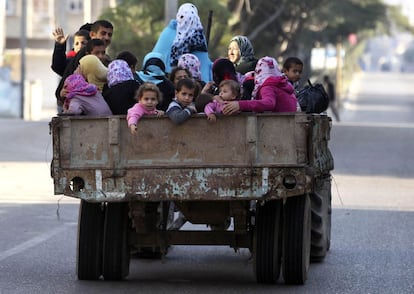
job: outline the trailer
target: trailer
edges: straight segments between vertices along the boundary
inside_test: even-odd
[[[139,122],[137,136],[131,135],[124,116],[93,117],[83,116],[61,116],[52,118],[50,125],[53,142],[53,157],[51,167],[55,195],[63,195],[80,199],[78,226],[77,275],[80,280],[122,280],[128,276],[131,254],[148,254],[158,258],[167,255],[169,246],[177,245],[226,245],[236,249],[249,248],[253,258],[253,272],[258,283],[276,283],[282,274],[285,284],[303,284],[306,280],[310,261],[322,261],[330,248],[331,214],[331,174],[333,159],[328,147],[332,119],[324,114],[288,113],[242,113],[234,116],[219,116],[216,123],[210,123],[203,114],[195,115],[182,125],[175,125],[166,117],[145,116]],[[204,231],[183,229],[183,223],[206,224]]]

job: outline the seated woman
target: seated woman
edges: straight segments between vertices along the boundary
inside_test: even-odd
[[[252,45],[249,39],[245,36],[237,35],[232,38],[229,43],[228,50],[228,59],[235,65],[236,71],[242,74],[245,74],[250,71],[254,71],[258,60],[254,55],[254,50]]]
[[[240,111],[244,111],[263,112],[267,111],[276,112],[296,112],[297,108],[297,100],[295,95],[293,86],[289,82],[286,77],[280,71],[278,64],[274,58],[266,56],[258,60],[255,70],[255,75],[254,79],[255,85],[252,95],[253,95],[254,100],[247,100],[226,102],[223,110],[223,114],[228,115],[234,114]]]
[[[138,78],[138,83],[150,82],[154,83],[158,87],[162,94],[161,102],[157,105],[157,109],[159,109],[163,111],[167,111],[168,106],[173,99],[175,95],[175,89],[173,83],[168,79],[166,75],[165,70],[164,58],[162,54],[157,52],[150,52],[144,57],[142,70],[137,72]]]
[[[135,105],[136,102],[135,97],[137,91],[140,85],[134,78],[130,67],[126,61],[119,59],[115,59],[109,64],[107,77],[108,83],[108,87],[104,89],[102,94],[112,111],[113,115],[120,115],[127,114],[128,109]]]

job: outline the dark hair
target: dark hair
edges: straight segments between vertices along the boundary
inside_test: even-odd
[[[288,70],[294,65],[302,65],[303,67],[303,61],[296,57],[290,57],[286,59],[283,65],[283,68],[287,70]]]
[[[79,29],[80,30],[85,30],[89,32],[91,31],[92,23],[86,23],[82,25]]]
[[[160,102],[162,97],[162,94],[158,87],[154,83],[150,82],[144,82],[138,89],[136,93],[136,97],[135,97],[137,101],[143,96],[144,92],[149,91],[155,92],[157,94],[157,98],[158,102]]]
[[[135,55],[129,51],[123,51],[117,54],[116,59],[120,59],[125,61],[127,62],[129,66],[136,66],[136,65],[138,61]]]
[[[178,71],[185,71],[190,79],[191,77],[192,79],[192,75],[190,71],[186,68],[179,66],[178,66],[174,68],[173,69],[169,75],[169,77],[170,81],[174,83],[175,77]]]
[[[85,39],[89,41],[91,39],[90,36],[89,31],[84,29],[80,29],[79,31],[75,32],[74,37],[76,36],[80,36],[85,38]]]
[[[90,30],[93,32],[97,33],[100,28],[101,27],[113,29],[113,27],[112,23],[106,20],[96,20],[92,25]]]
[[[155,57],[152,57],[147,60],[144,65],[143,69],[145,72],[150,65],[154,65],[158,67],[164,72],[166,70],[164,62],[160,59]]]
[[[104,46],[105,44],[103,40],[99,39],[90,39],[86,45],[86,53],[90,54],[93,50],[94,47],[99,46]]]
[[[180,79],[177,83],[176,87],[176,91],[181,91],[183,87],[185,87],[189,89],[194,89],[196,92],[197,88],[195,81],[193,79],[189,79],[185,78],[186,79]]]

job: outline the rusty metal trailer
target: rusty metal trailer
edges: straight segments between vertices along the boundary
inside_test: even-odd
[[[331,201],[331,179],[330,172],[333,168],[333,159],[328,147],[332,119],[325,115],[311,115],[303,113],[263,114],[243,113],[235,116],[222,116],[213,124],[208,122],[203,114],[195,115],[183,125],[174,125],[168,118],[144,117],[139,121],[137,136],[130,135],[124,116],[93,117],[81,116],[66,116],[54,117],[50,124],[53,141],[52,177],[54,181],[54,193],[81,199],[78,224],[77,272],[79,279],[121,280],[129,274],[130,254],[166,255],[170,245],[227,245],[233,248],[249,248],[253,255],[255,276],[259,283],[275,283],[282,272],[284,282],[290,284],[304,284],[310,261],[322,261],[330,247]],[[181,225],[185,222],[208,225],[206,230],[184,230]]]

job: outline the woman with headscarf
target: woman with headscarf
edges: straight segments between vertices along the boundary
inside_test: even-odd
[[[102,95],[98,90],[96,85],[87,82],[81,74],[72,74],[66,78],[63,88],[65,92],[65,99],[63,107],[63,114],[82,115],[98,116],[109,115],[113,115],[109,107],[105,101]]]
[[[297,100],[294,93],[294,89],[285,76],[281,73],[277,62],[274,58],[266,56],[260,59],[257,63],[255,70],[254,82],[255,84],[252,95],[254,100],[246,100],[226,102],[223,111],[224,114],[229,115],[237,113],[240,111],[245,111],[262,112],[266,111],[277,112],[296,112],[297,108]]]
[[[140,85],[134,78],[130,67],[126,61],[119,59],[115,59],[109,64],[107,78],[108,82],[108,86],[103,92],[103,96],[111,109],[114,115],[120,115],[127,114],[128,109],[135,105],[136,102],[135,97],[137,91]]]
[[[99,91],[102,92],[104,87],[107,82],[107,69],[98,57],[92,54],[88,54],[83,57],[79,60],[79,66],[76,72],[81,74],[85,79],[89,83],[96,85]]]
[[[140,83],[151,82],[155,84],[159,89],[163,95],[161,102],[157,105],[157,109],[165,111],[167,110],[168,106],[174,97],[175,95],[175,89],[173,84],[167,77],[165,73],[165,69],[164,58],[162,54],[157,52],[150,52],[144,57],[142,70],[137,72],[138,78]]]
[[[200,67],[201,69],[201,64],[198,58],[198,57],[193,54],[189,53],[184,54],[179,57],[178,61],[177,66],[183,68],[187,69],[190,71],[192,78],[198,82],[202,82],[201,77],[201,72]]]
[[[228,50],[228,59],[235,65],[236,71],[242,74],[245,74],[250,71],[254,71],[256,64],[258,60],[254,55],[254,50],[252,45],[249,39],[245,36],[237,35],[232,38],[229,43]]]
[[[208,55],[207,48],[207,42],[204,34],[203,27],[200,20],[196,6],[190,3],[185,3],[180,6],[176,15],[176,18],[171,20],[161,33],[153,49],[153,52],[165,53],[164,60],[166,67],[166,72],[170,73],[172,69],[176,66],[181,55],[188,53],[194,54],[199,60],[201,64],[200,70],[201,72],[201,80],[207,82],[212,79],[211,72],[212,63]]]

